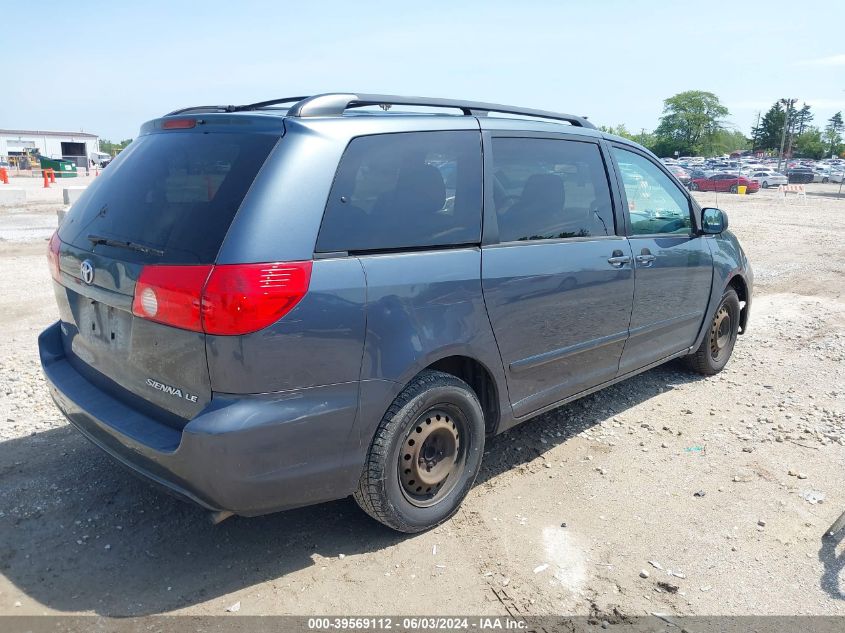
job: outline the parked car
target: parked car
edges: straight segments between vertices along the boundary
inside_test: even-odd
[[[830,182],[830,171],[826,169],[821,169],[817,168],[813,170],[813,182],[817,182],[826,183]]]
[[[798,184],[804,184],[814,182],[814,174],[811,169],[804,167],[793,167],[788,169],[787,170],[786,174],[789,183]]]
[[[739,186],[746,186],[746,193],[756,193],[759,189],[759,183],[754,180],[728,173],[716,173],[706,178],[693,179],[690,185],[690,189],[694,190],[737,193]]]
[[[628,140],[601,133],[581,117],[481,103],[375,95],[328,94],[233,107],[201,107],[173,112],[143,125],[139,136],[76,202],[49,243],[49,261],[60,318],[39,336],[40,357],[51,395],[61,412],[90,440],[125,466],[213,512],[215,522],[233,514],[252,516],[352,495],[365,512],[395,530],[417,533],[452,517],[475,481],[488,438],[564,403],[678,357],[705,376],[721,372],[749,321],[753,272],[722,210],[701,207],[651,153]],[[454,116],[391,114],[364,107],[388,104],[457,110]],[[637,174],[621,183],[613,174]]]
[[[691,177],[689,171],[679,166],[675,165],[668,165],[667,167],[670,172],[674,176],[684,185],[688,185],[691,181]]]
[[[103,168],[111,162],[112,158],[109,154],[98,152],[94,152],[89,156],[90,166],[93,167],[99,167]]]
[[[755,171],[750,174],[749,178],[758,182],[763,189],[767,188],[771,186],[778,186],[787,184],[788,182],[787,178],[783,174],[773,171],[764,170],[760,171]]]

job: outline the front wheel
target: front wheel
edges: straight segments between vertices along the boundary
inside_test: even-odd
[[[823,177],[822,182],[824,184],[826,184],[830,182],[829,178],[827,177]]]
[[[689,184],[689,188],[691,191],[695,191],[699,189],[699,185],[694,182],[692,182]]]
[[[738,188],[737,185],[732,185],[730,188],[730,193],[735,194],[738,192]]]
[[[737,339],[740,316],[740,303],[736,292],[733,288],[729,288],[725,291],[711,323],[710,327],[699,348],[688,357],[688,364],[693,371],[705,375],[714,375],[720,372],[725,366],[730,358]]]
[[[762,186],[762,188],[767,189],[768,187],[769,186],[767,181],[763,181]]]
[[[382,419],[372,441],[365,466],[354,497],[359,506],[374,519],[400,532],[413,533],[429,529],[445,521],[455,513],[472,486],[479,470],[484,447],[485,424],[483,411],[476,395],[465,382],[449,374],[428,370],[418,375],[396,398]]]

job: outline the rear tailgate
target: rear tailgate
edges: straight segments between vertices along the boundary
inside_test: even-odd
[[[197,414],[212,398],[202,328],[179,327],[134,316],[133,305],[136,284],[145,266],[208,266],[213,264],[231,222],[260,169],[282,134],[281,120],[262,117],[203,115],[203,119],[179,118],[183,125],[163,130],[172,117],[145,124],[141,135],[111,163],[72,207],[54,239],[60,272],[53,270],[65,352],[75,368],[106,391],[161,420],[179,427]]]
[[[141,265],[104,256],[68,245],[62,245],[60,259],[62,284],[54,284],[60,316],[63,346],[70,362],[75,368],[101,388],[141,409],[152,416],[177,425],[194,417],[210,400],[211,395],[205,351],[205,334],[168,326],[133,316],[131,311],[135,284]],[[94,271],[93,283],[89,285],[80,278],[82,262],[90,264]]]

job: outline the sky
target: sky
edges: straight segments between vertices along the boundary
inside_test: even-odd
[[[834,112],[845,109],[845,1],[824,0],[806,5],[794,0],[765,2],[706,0],[694,2],[592,0],[572,1],[427,0],[423,2],[369,2],[362,0],[300,2],[145,0],[141,2],[47,2],[8,3],[2,10],[3,63],[0,67],[0,128],[93,132],[112,141],[136,136],[141,123],[180,107],[211,104],[240,104],[286,96],[327,92],[364,92],[431,96],[495,102],[586,115],[597,125],[625,124],[630,131],[651,130],[657,125],[665,98],[687,89],[714,92],[731,111],[726,124],[749,135],[752,124],[780,97],[795,97],[812,106],[821,127]]]

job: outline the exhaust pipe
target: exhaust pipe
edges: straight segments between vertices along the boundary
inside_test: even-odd
[[[219,510],[221,511],[210,512],[209,517],[212,525],[217,525],[229,518],[235,515],[233,512],[225,510]]]

